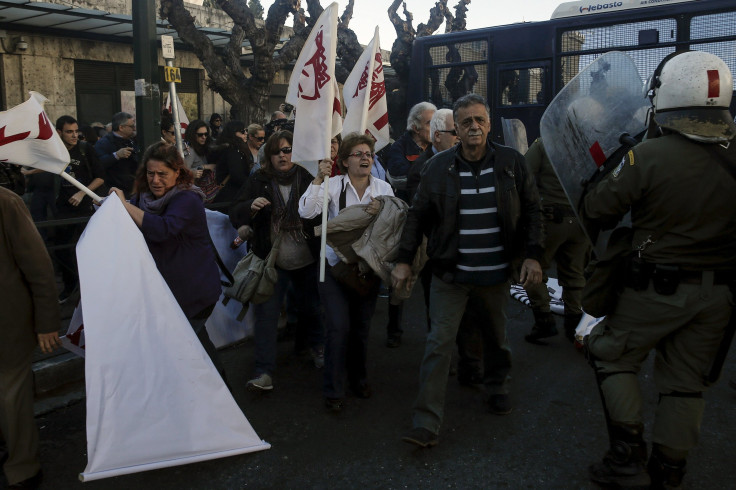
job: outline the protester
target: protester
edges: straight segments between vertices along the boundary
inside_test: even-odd
[[[265,303],[253,305],[255,316],[254,328],[255,346],[255,377],[246,383],[249,390],[266,391],[273,389],[273,374],[275,370],[278,322],[289,284],[298,292],[295,296],[298,315],[297,328],[306,331],[312,355],[320,364],[323,357],[323,326],[316,284],[319,276],[319,239],[314,237],[314,227],[320,224],[322,216],[316,216],[311,219],[301,219],[298,213],[299,198],[310,185],[312,177],[307,170],[291,161],[293,134],[287,131],[274,133],[265,145],[265,156],[262,167],[251,176],[230,213],[231,221],[236,228],[247,225],[252,227],[254,234],[249,243],[254,253],[265,260],[275,242],[279,242],[275,265],[279,276],[272,296]]]
[[[247,127],[247,139],[248,147],[251,153],[252,159],[254,163],[251,172],[252,173],[260,167],[260,161],[257,159],[259,152],[265,141],[265,131],[262,126],[256,124],[252,124]]]
[[[388,173],[387,180],[396,188],[396,195],[408,202],[410,198],[406,190],[406,183],[407,175],[412,164],[425,149],[431,145],[430,128],[430,121],[437,108],[429,102],[421,102],[411,107],[407,120],[407,128],[404,134],[395,141],[389,150],[386,165]]]
[[[70,162],[65,171],[92,191],[97,191],[104,183],[104,170],[98,160],[95,151],[87,142],[78,140],[78,123],[73,117],[66,115],[56,119],[56,129],[70,155]],[[58,247],[54,254],[62,276],[64,288],[59,297],[60,302],[65,302],[74,291],[78,283],[77,263],[75,250],[75,246],[84,229],[86,222],[60,226],[55,228],[54,244]],[[61,179],[56,205],[58,219],[89,217],[94,213],[92,199],[68,181]]]
[[[518,277],[525,285],[541,282],[542,274],[538,259],[542,252],[543,232],[538,194],[532,178],[527,172],[522,155],[509,148],[493,144],[488,138],[490,131],[490,111],[483,97],[471,94],[458,99],[453,110],[456,130],[461,142],[458,146],[435,156],[424,171],[404,228],[396,266],[392,272],[393,286],[402,289],[411,275],[410,267],[425,232],[430,236],[427,249],[433,273],[430,297],[431,326],[420,371],[420,391],[414,406],[413,428],[402,440],[424,447],[436,445],[444,410],[445,387],[450,367],[452,350],[461,319],[467,307],[472,308],[483,335],[484,367],[484,384],[488,394],[488,408],[491,413],[504,415],[513,411],[508,394],[511,368],[511,353],[506,331],[506,310],[509,297],[509,279]]]
[[[110,194],[115,193],[121,200],[133,220],[141,230],[156,265],[200,341],[224,380],[225,373],[216,350],[207,333],[205,324],[221,294],[220,276],[208,230],[203,201],[205,196],[193,183],[193,176],[176,148],[163,142],[156,142],[147,149],[135,181],[135,192],[130,202],[125,201],[124,193],[119,188],[111,188]]]
[[[343,399],[346,394],[346,380],[355,395],[362,398],[370,398],[371,390],[367,380],[367,341],[370,324],[375,309],[380,281],[375,281],[375,285],[364,295],[338,282],[335,268],[341,261],[332,249],[328,247],[326,254],[328,265],[324,282],[319,284],[319,294],[325,310],[326,327],[325,364],[323,391],[326,407],[334,412],[343,409]],[[366,210],[371,214],[378,212],[379,204],[374,198],[383,195],[394,196],[390,185],[371,176],[374,142],[372,136],[353,133],[344,138],[338,153],[338,160],[342,174],[330,180],[328,196],[328,218],[334,218],[343,208],[356,204],[370,204]],[[321,215],[324,195],[324,177],[332,173],[332,160],[326,159],[319,163],[318,174],[299,201],[299,213],[304,218],[315,218]]]
[[[120,188],[128,197],[132,191],[136,173],[139,165],[138,148],[134,140],[136,133],[136,123],[132,115],[124,112],[114,114],[111,125],[112,130],[98,140],[94,147],[98,157],[106,172],[105,180],[108,185]]]
[[[221,115],[217,113],[213,113],[210,118],[209,123],[210,133],[211,131],[210,138],[213,143],[217,142],[218,138],[222,133],[223,128],[222,127],[222,119]]]
[[[216,174],[218,183],[222,188],[217,195],[216,202],[229,202],[235,200],[250,175],[253,164],[252,154],[246,141],[247,131],[242,121],[230,121],[226,125],[220,139],[221,146],[227,145],[222,152],[217,164]]]
[[[205,122],[201,120],[194,120],[187,126],[184,136],[189,145],[189,150],[185,152],[184,161],[193,174],[195,179],[194,184],[205,194],[205,203],[212,202],[220,190],[221,186],[217,184],[215,174],[216,164],[211,161],[211,140],[209,130]]]
[[[169,118],[164,118],[162,117],[160,125],[161,131],[161,140],[169,145],[176,146],[176,137],[174,121]]]
[[[7,189],[0,188],[0,303],[0,330],[3,340],[0,344],[0,431],[7,444],[7,458],[4,462],[3,469],[10,488],[37,488],[41,485],[42,475],[39,459],[39,436],[34,417],[34,390],[31,363],[34,349],[37,343],[46,354],[60,345],[57,331],[60,326],[60,314],[56,294],[55,276],[49,255],[25,205],[19,196]]]

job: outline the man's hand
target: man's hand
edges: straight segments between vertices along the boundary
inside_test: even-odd
[[[55,349],[61,346],[61,342],[58,335],[58,331],[46,334],[37,334],[38,343],[43,353],[51,353]]]
[[[121,202],[125,203],[126,199],[123,191],[116,187],[111,187],[108,193],[108,196],[113,194],[117,195],[120,198]]]
[[[524,288],[535,285],[540,284],[542,280],[542,271],[541,266],[537,260],[533,259],[525,259],[521,267],[520,280]]]
[[[321,185],[325,177],[329,177],[332,172],[332,160],[328,159],[322,159],[318,164],[318,171],[316,176],[312,183],[315,185]]]
[[[73,195],[68,201],[72,206],[78,206],[84,198],[85,194],[83,191],[79,191]]]
[[[119,159],[125,159],[130,157],[133,151],[133,149],[129,147],[124,147],[119,149],[115,152],[115,153]]]
[[[391,273],[392,287],[397,290],[405,289],[408,281],[411,277],[411,269],[409,264],[403,263],[397,263],[393,269]]]

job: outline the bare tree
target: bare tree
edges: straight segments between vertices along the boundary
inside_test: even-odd
[[[263,23],[257,22],[245,0],[213,0],[234,22],[229,43],[223,48],[216,48],[203,32],[196,28],[195,21],[182,0],[161,0],[160,13],[162,19],[166,19],[177,32],[181,40],[192,49],[207,71],[209,87],[221,95],[231,106],[232,116],[247,122],[264,121],[274,76],[296,59],[314,24],[323,10],[319,0],[306,0],[307,12],[301,9],[301,0],[274,0]],[[362,51],[355,35],[348,26],[352,17],[354,0],[350,0],[338,24],[338,65],[335,76],[343,83]],[[250,70],[250,77],[246,76],[240,63],[241,47],[245,39],[249,41],[253,54],[254,63]],[[277,52],[276,48],[280,44],[285,22],[290,15],[294,18],[294,34]]]
[[[429,18],[426,24],[420,23],[415,31],[413,24],[413,14],[407,10],[406,3],[401,0],[393,0],[388,9],[388,15],[395,29],[397,37],[393,44],[390,57],[391,65],[396,73],[396,79],[390,81],[386,91],[390,94],[389,106],[394,108],[389,114],[391,124],[395,134],[404,128],[407,111],[406,104],[406,96],[409,80],[413,41],[418,37],[432,35],[445,23],[445,32],[451,32],[466,30],[466,18],[467,6],[471,0],[459,0],[455,8],[455,16],[447,5],[448,0],[438,0],[429,12]],[[399,5],[403,6],[404,19],[401,18],[397,12]]]

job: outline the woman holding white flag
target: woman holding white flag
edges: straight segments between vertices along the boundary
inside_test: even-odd
[[[338,281],[349,281],[350,272],[332,248],[327,246],[326,257],[329,266],[325,274],[325,281],[319,284],[320,297],[325,309],[326,339],[325,348],[325,368],[323,390],[326,407],[332,411],[341,411],[348,381],[351,391],[361,398],[368,398],[371,394],[366,372],[368,331],[375,308],[380,280],[375,282],[365,290],[355,290]],[[338,152],[337,159],[342,174],[332,178],[328,189],[328,217],[332,220],[343,208],[357,204],[368,205],[365,212],[376,215],[380,207],[375,197],[383,195],[394,196],[390,184],[375,178],[371,175],[374,153],[374,141],[370,135],[351,133],[344,138]],[[299,213],[304,218],[311,218],[321,215],[324,192],[324,177],[330,175],[332,170],[332,160],[327,159],[320,161],[318,174],[299,201]]]
[[[209,234],[204,206],[204,195],[200,189],[193,185],[193,173],[187,167],[177,148],[164,142],[159,142],[150,146],[146,151],[136,177],[131,201],[127,202],[122,191],[114,187],[109,191],[119,197],[128,213],[141,231],[158,269],[221,376],[226,379],[218,354],[205,329],[205,324],[221,294],[220,275]]]

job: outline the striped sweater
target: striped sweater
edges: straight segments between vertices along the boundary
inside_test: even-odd
[[[486,286],[499,284],[507,280],[509,265],[503,244],[498,213],[493,165],[494,157],[493,152],[489,151],[483,160],[476,162],[467,162],[458,155],[457,161],[461,195],[459,201],[458,238],[458,256],[455,282],[459,283]]]

